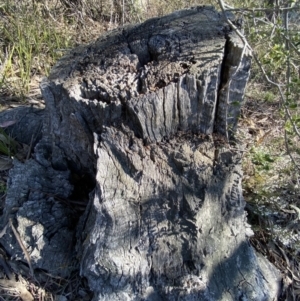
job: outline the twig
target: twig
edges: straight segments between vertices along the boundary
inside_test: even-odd
[[[292,155],[292,153],[290,151],[288,143],[287,134],[287,132],[284,128],[284,135],[285,147],[288,154],[295,167],[300,171],[300,167],[299,166]]]
[[[5,70],[8,59],[8,53],[6,48],[5,51],[5,55],[3,63],[0,66],[0,81],[2,81],[4,77]]]
[[[44,5],[45,9],[49,17],[56,23],[57,23],[57,21],[52,15],[49,8],[48,9],[47,3],[45,0]]]
[[[232,8],[226,9],[226,11],[230,11],[235,12],[235,11],[250,12],[272,12],[270,11],[279,12],[277,11],[282,12],[287,11],[300,10],[300,8],[299,6],[295,6],[293,7],[286,7],[270,8]]]
[[[2,238],[6,233],[7,228],[8,224],[6,224],[6,226],[1,230],[0,234],[0,238]]]
[[[281,35],[287,42],[288,40],[289,45],[292,46],[292,47],[297,54],[300,55],[300,52],[296,46],[297,45],[295,45],[291,42],[290,38],[281,33]]]
[[[33,139],[34,139],[33,135],[32,135],[29,147],[26,157],[26,161],[29,160],[32,149],[33,143]]]
[[[12,221],[13,220],[9,219],[9,224],[23,252],[29,267],[31,276],[35,279],[34,272],[31,264],[31,260],[29,255],[23,243],[19,234],[13,225]]]

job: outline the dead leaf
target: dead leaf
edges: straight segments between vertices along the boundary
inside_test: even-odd
[[[9,141],[10,143],[9,138],[2,134],[0,134],[0,141],[7,145],[9,145]]]
[[[11,121],[7,121],[0,123],[0,127],[3,128],[10,126],[16,123],[18,121],[14,120],[9,120]]]
[[[268,117],[265,117],[265,118],[258,120],[258,123],[264,124],[268,119]]]
[[[263,130],[260,130],[260,133],[258,137],[256,138],[258,138],[256,144],[259,145],[260,145],[271,132],[271,130],[270,130],[265,133],[264,132]]]
[[[20,282],[13,280],[0,279],[0,286],[5,289],[13,288],[18,291],[20,296],[23,301],[34,301],[34,298],[26,288],[26,285]]]
[[[4,156],[0,156],[0,171],[4,171],[10,169],[13,165],[13,161],[10,157]]]

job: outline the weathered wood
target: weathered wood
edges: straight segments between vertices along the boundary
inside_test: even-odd
[[[24,164],[17,162],[10,175],[10,182],[2,225],[6,223],[9,217],[13,218],[31,257],[33,268],[44,268],[57,275],[66,275],[73,269],[72,260],[77,256],[81,275],[87,278],[90,288],[95,292],[94,300],[274,300],[279,293],[279,277],[275,269],[263,259],[257,257],[247,240],[252,232],[246,222],[241,185],[241,151],[229,142],[234,133],[250,69],[251,55],[239,39],[227,26],[220,14],[210,7],[198,7],[176,12],[168,16],[149,20],[142,24],[122,28],[108,33],[90,45],[74,49],[59,62],[40,86],[47,106],[43,127],[43,137],[35,148],[34,157]],[[8,251],[24,258],[10,230],[0,241]],[[72,214],[72,201],[85,202],[89,192],[88,205],[77,226],[79,214]]]
[[[42,135],[41,133],[43,120],[44,116],[44,110],[42,109],[31,107],[22,106],[15,108],[11,109],[1,112],[0,117],[0,124],[4,124],[4,125],[8,122],[12,122],[13,124],[5,128],[8,134],[14,139],[21,143],[35,146],[37,142],[41,139]]]

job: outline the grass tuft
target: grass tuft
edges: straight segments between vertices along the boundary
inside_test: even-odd
[[[42,76],[47,75],[54,64],[62,55],[61,50],[65,49],[69,47],[71,38],[65,26],[55,26],[52,20],[45,18],[42,12],[36,6],[30,9],[25,5],[20,5],[16,7],[12,5],[3,5],[2,3],[0,10],[2,17],[0,24],[0,56],[1,63],[0,84],[0,93],[5,91],[7,93],[19,96],[25,96],[30,92],[32,78],[36,76]]]

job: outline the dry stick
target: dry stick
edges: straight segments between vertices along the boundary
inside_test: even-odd
[[[2,81],[4,78],[4,74],[5,70],[8,60],[8,53],[6,48],[5,50],[5,54],[4,61],[1,66],[0,69],[0,80]]]
[[[290,45],[288,33],[288,24],[289,20],[288,11],[286,11],[285,14],[284,19],[285,33],[284,37],[286,37],[285,42],[285,47],[287,52],[291,51],[290,50]],[[287,95],[291,94],[290,93],[290,55],[288,55],[287,60],[287,69],[286,73],[287,87]]]
[[[12,221],[13,220],[9,219],[9,224],[19,244],[24,254],[28,264],[30,271],[31,276],[34,278],[35,278],[33,269],[31,264],[31,260],[29,255],[21,239],[19,234],[13,225]]]
[[[26,161],[29,160],[32,149],[33,143],[33,139],[34,139],[33,135],[32,135],[29,147],[26,157]]]
[[[290,42],[288,34],[288,11],[285,11],[284,21],[285,31],[285,35],[283,35],[285,38],[285,47],[288,53],[290,50]],[[290,86],[289,88],[290,82],[290,57],[288,54],[287,63],[287,70],[286,74],[287,88],[287,95],[291,94],[290,93]],[[285,129],[284,132],[284,136],[286,149],[294,165],[298,167],[298,166],[294,158],[291,153],[288,143],[287,131]],[[287,118],[285,118],[286,123],[287,122]]]
[[[264,69],[257,56],[245,37],[239,30],[228,18],[226,14],[224,4],[222,0],[218,0],[218,2],[220,6],[224,16],[227,22],[230,26],[238,35],[241,38],[245,45],[247,47],[252,51],[255,61],[259,67],[266,80],[271,84],[277,87],[278,90],[280,95],[282,105],[284,108],[286,115],[291,123],[294,131],[300,139],[300,134],[298,130],[286,105],[284,95],[281,88],[279,84],[270,80]],[[291,154],[287,148],[287,150],[289,155],[293,162],[295,164],[295,160],[293,159]],[[300,165],[299,167],[297,163],[295,166],[300,170]]]
[[[234,12],[236,11],[241,12],[239,11],[245,12],[243,11],[252,12],[267,12],[271,10],[274,10],[282,12],[287,11],[300,10],[300,7],[298,6],[288,7],[290,8],[283,7],[279,7],[274,9],[266,8],[234,8],[227,6],[230,8],[225,10]]]
[[[294,158],[291,154],[290,149],[288,143],[287,131],[285,129],[284,134],[284,136],[285,146],[290,158],[291,158],[292,161],[295,166],[300,170],[300,168],[299,168],[297,163]]]
[[[0,238],[2,238],[6,233],[7,228],[8,224],[6,224],[6,225],[0,232]]]
[[[57,23],[57,21],[52,15],[49,8],[48,9],[47,3],[45,0],[44,5],[45,9],[47,13],[54,22]]]

